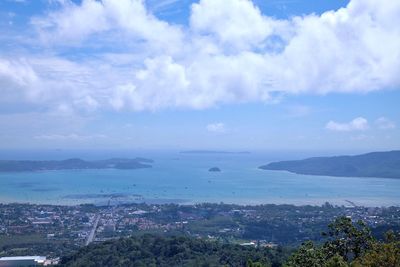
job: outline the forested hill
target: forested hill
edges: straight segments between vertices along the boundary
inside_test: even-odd
[[[91,245],[80,250],[75,254],[62,258],[60,266],[80,266],[85,267],[112,266],[116,267],[137,266],[165,266],[165,267],[178,266],[253,266],[249,262],[256,262],[260,265],[253,265],[256,266],[281,266],[289,254],[281,249],[257,248],[250,246],[243,246],[231,244],[222,244],[214,241],[210,241],[186,237],[165,237],[150,235],[126,238],[104,242],[99,244]]]
[[[284,170],[300,174],[333,176],[354,177],[371,177],[394,178],[400,178],[400,151],[390,151],[388,152],[375,152],[353,156],[318,157],[310,158],[302,160],[288,161],[275,162],[259,167],[260,169],[271,170]]]
[[[59,266],[72,267],[87,267],[110,266],[118,267],[139,266],[158,266],[162,267],[187,266],[267,267],[277,267],[281,266],[290,267],[349,267],[400,266],[400,236],[392,231],[386,233],[385,241],[375,239],[364,222],[360,221],[354,222],[349,217],[338,217],[328,227],[328,231],[322,234],[326,242],[318,245],[310,241],[303,243],[294,253],[289,256],[289,250],[279,247],[274,249],[270,248],[224,244],[218,242],[188,237],[164,237],[148,235],[113,240],[83,248],[74,254],[62,258]]]
[[[152,160],[141,158],[130,159],[116,158],[104,160],[88,161],[76,158],[77,159],[71,159],[56,161],[57,160],[45,161],[23,160],[0,160],[0,172],[40,171],[45,170],[57,170],[80,169],[130,169],[149,168],[153,166],[149,165],[152,161]]]

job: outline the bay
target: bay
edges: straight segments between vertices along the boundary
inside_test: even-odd
[[[79,204],[83,203],[112,204],[134,202],[191,204],[202,202],[248,204],[262,204],[273,203],[277,204],[318,205],[328,202],[340,205],[385,206],[400,205],[400,179],[335,177],[300,175],[282,171],[273,171],[259,170],[258,166],[277,160],[302,158],[308,156],[306,152],[297,154],[286,152],[218,153],[181,153],[177,151],[44,151],[17,152],[2,151],[0,155],[1,159],[64,159],[72,157],[80,157],[87,160],[117,157],[146,157],[154,160],[153,168],[132,170],[74,170],[0,173],[0,202],[5,203],[13,202],[24,203],[59,204]],[[211,167],[219,167],[222,172],[208,172]]]

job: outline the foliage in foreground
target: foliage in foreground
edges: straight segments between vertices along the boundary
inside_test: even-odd
[[[321,246],[317,246],[312,242],[306,242],[292,255],[286,263],[285,267],[400,267],[400,239],[392,232],[387,233],[385,242],[378,241],[373,238],[369,229],[361,220],[353,224],[350,218],[343,217],[335,220],[329,227],[328,233],[323,234],[327,237],[327,241]]]

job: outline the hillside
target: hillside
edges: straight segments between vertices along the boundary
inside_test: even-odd
[[[299,174],[332,176],[351,177],[371,177],[394,178],[400,178],[400,151],[391,151],[387,152],[374,152],[360,155],[352,156],[319,157],[315,157],[302,160],[284,161],[270,163],[259,167],[260,169],[269,170],[284,170]]]
[[[145,235],[140,237],[123,238],[118,240],[108,241],[95,245],[91,245],[80,250],[75,254],[62,258],[61,266],[83,266],[87,267],[108,266],[208,266],[246,266],[249,260],[262,263],[266,266],[280,266],[287,257],[287,253],[280,249],[276,249],[262,248],[258,249],[251,246],[244,246],[229,244],[223,244],[213,241],[184,237],[164,237],[152,235]]]
[[[276,267],[280,266],[291,267],[339,267],[362,266],[368,267],[379,266],[400,266],[400,236],[393,231],[387,231],[385,241],[377,240],[371,235],[371,231],[363,221],[353,221],[347,217],[338,217],[328,225],[328,231],[321,233],[325,241],[319,244],[315,244],[311,241],[305,242],[289,256],[292,249],[279,247],[274,249],[262,247],[246,246],[231,244],[223,244],[219,242],[189,237],[163,237],[148,234],[138,237],[123,238],[85,247],[74,253],[61,259],[60,266],[71,267],[124,266],[158,266],[162,267],[183,266],[209,266],[244,267]]]

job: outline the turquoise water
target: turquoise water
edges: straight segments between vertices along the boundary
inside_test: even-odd
[[[174,152],[149,152],[138,154],[126,153],[122,155],[88,154],[83,155],[85,159],[107,158],[115,156],[145,156],[154,160],[153,168],[149,169],[127,170],[88,170],[54,171],[16,173],[0,173],[0,202],[21,202],[59,204],[94,203],[106,203],[110,201],[114,203],[135,202],[163,203],[167,202],[182,203],[215,202],[246,204],[275,203],[302,204],[321,204],[327,201],[337,204],[348,205],[350,201],[358,205],[377,206],[400,205],[400,179],[364,178],[348,178],[299,175],[286,172],[261,170],[257,167],[270,161],[291,158],[287,155],[273,155],[265,153],[249,154],[185,154]],[[61,153],[49,155],[36,153],[31,155],[25,154],[25,158],[44,159],[63,159],[73,156],[66,153]],[[218,166],[223,171],[219,173],[208,172],[208,168]],[[2,154],[0,157],[4,158],[8,155]]]

